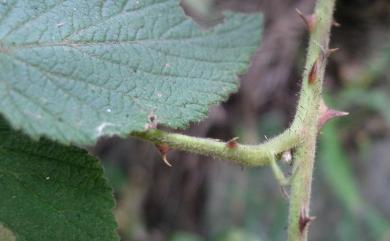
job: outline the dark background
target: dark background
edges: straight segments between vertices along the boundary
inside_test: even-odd
[[[311,214],[318,218],[310,226],[310,240],[315,241],[341,240],[390,241],[390,38],[390,0],[337,0],[335,18],[341,26],[332,30],[331,47],[341,48],[330,59],[326,74],[324,92],[328,105],[350,112],[350,116],[330,122],[320,134],[314,177]],[[174,167],[165,166],[153,145],[132,138],[125,140],[113,137],[100,140],[95,149],[96,155],[103,159],[107,176],[114,187],[117,206],[115,212],[122,241],[153,241],[168,240],[172,241],[221,240],[269,241],[286,240],[288,202],[283,196],[269,168],[244,168],[227,162],[176,151],[170,152],[168,157]],[[211,108],[207,119],[197,123],[192,123],[189,129],[179,131],[193,136],[210,137],[225,140],[238,136],[243,143],[257,143],[280,132],[288,126],[294,115],[301,75],[305,58],[308,34],[302,21],[295,12],[295,7],[306,13],[311,13],[315,0],[227,0],[223,1],[197,0],[199,4],[205,3],[217,9],[227,9],[246,12],[263,12],[265,23],[262,42],[252,60],[251,66],[246,74],[242,76],[239,92],[232,95],[227,102]],[[219,15],[215,12],[197,12],[186,5],[186,11],[205,26],[215,21]]]

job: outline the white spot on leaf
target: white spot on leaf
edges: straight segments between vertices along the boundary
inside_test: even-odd
[[[109,127],[116,126],[112,123],[108,122],[104,122],[101,124],[96,128],[97,136],[99,136],[103,134],[105,128]]]

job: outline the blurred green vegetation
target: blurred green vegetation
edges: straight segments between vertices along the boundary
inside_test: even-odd
[[[358,178],[355,171],[354,165],[359,164],[355,159],[366,159],[361,168],[365,170],[376,168],[371,160],[371,146],[379,139],[388,137],[390,122],[390,82],[388,77],[390,73],[388,67],[390,63],[390,40],[388,45],[374,54],[374,58],[367,61],[359,71],[355,79],[345,81],[337,93],[325,97],[330,105],[340,109],[349,111],[350,115],[340,120],[334,120],[327,124],[321,132],[320,139],[319,157],[317,162],[325,183],[331,189],[333,197],[343,206],[343,213],[335,226],[336,240],[373,240],[384,241],[390,240],[390,219],[371,203],[362,196]],[[367,125],[372,119],[376,119],[371,128]],[[389,162],[390,157],[386,155],[384,161]],[[381,134],[375,136],[375,132]],[[389,189],[381,191],[389,192]],[[385,176],[383,181],[387,181]],[[380,117],[378,121],[376,116]]]

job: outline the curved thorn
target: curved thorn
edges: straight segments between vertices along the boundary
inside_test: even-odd
[[[314,14],[308,15],[303,14],[300,10],[296,8],[295,10],[297,13],[302,19],[306,25],[310,33],[311,32],[314,30],[314,29],[316,25],[317,19],[316,21],[316,16]]]
[[[172,166],[168,160],[167,161],[167,156],[165,153],[162,157],[162,158],[164,162],[167,166],[172,167]]]
[[[169,166],[170,167],[172,166],[167,159],[167,154],[170,148],[169,147],[167,144],[158,144],[154,145],[156,146],[160,153],[165,164]]]

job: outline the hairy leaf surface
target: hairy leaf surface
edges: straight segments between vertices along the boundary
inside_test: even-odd
[[[93,144],[100,135],[111,134],[125,135],[130,132],[143,130],[148,121],[148,115],[153,112],[157,117],[158,123],[175,128],[183,127],[191,121],[197,121],[206,116],[209,106],[224,100],[231,93],[237,89],[238,83],[236,75],[247,68],[250,56],[258,45],[261,31],[261,17],[257,15],[228,14],[223,24],[216,26],[212,31],[202,31],[192,20],[185,16],[177,0],[50,0],[41,1],[20,0],[0,1],[0,110],[15,128],[21,128],[31,136],[36,137],[43,135],[65,143]]]
[[[84,151],[77,148],[64,146],[45,140],[34,142],[27,136],[14,131],[0,118],[0,236],[0,240],[8,236],[11,241],[13,236],[19,241],[44,241],[48,240],[87,241],[113,241],[118,239],[115,232],[116,226],[112,213],[114,203],[111,190],[102,175],[102,169],[98,161],[90,156]]]

